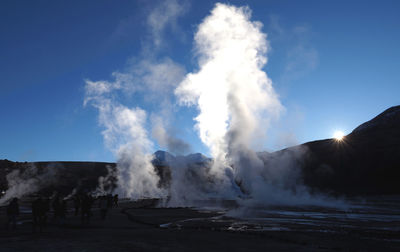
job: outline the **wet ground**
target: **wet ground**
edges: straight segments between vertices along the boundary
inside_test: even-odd
[[[23,203],[17,231],[7,231],[0,226],[0,251],[193,251],[258,251],[262,250],[297,251],[400,251],[400,197],[377,197],[352,202],[346,209],[338,209],[323,207],[288,207],[280,206],[249,209],[238,208],[234,205],[221,207],[212,206],[197,208],[154,208],[152,202],[126,202],[111,210],[105,221],[100,220],[98,209],[94,209],[90,224],[82,226],[79,217],[75,217],[71,211],[68,215],[65,225],[59,225],[50,218],[48,225],[42,233],[33,233],[29,205]],[[5,223],[4,207],[0,212],[0,222]]]

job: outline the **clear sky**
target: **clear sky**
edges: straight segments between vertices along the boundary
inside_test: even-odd
[[[113,154],[105,147],[96,109],[90,106],[83,106],[85,94],[85,80],[112,80],[112,72],[124,70],[130,62],[135,61],[150,51],[158,58],[169,57],[189,73],[198,67],[193,52],[193,38],[198,26],[215,5],[216,1],[178,1],[178,9],[163,9],[164,1],[20,1],[2,0],[0,5],[0,159],[19,161],[73,160],[114,161]],[[387,108],[400,104],[400,77],[399,70],[400,48],[400,1],[255,1],[235,1],[223,2],[239,6],[248,5],[252,12],[252,21],[261,21],[271,48],[268,53],[268,62],[264,68],[286,110],[268,131],[268,137],[264,146],[266,150],[274,150],[295,144],[332,137],[335,130],[342,130],[347,134],[360,124],[372,118]],[[192,118],[196,115],[195,109],[179,108],[173,116],[177,135],[190,143],[192,152],[202,152],[207,154],[207,150],[197,137]],[[152,104],[137,96],[125,97],[125,105],[152,108]],[[150,22],[150,15],[160,18],[156,24]]]

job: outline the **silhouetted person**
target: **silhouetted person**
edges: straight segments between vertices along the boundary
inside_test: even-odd
[[[53,217],[57,224],[59,222],[60,218],[60,206],[61,208],[60,200],[58,196],[56,196],[53,200],[52,204],[53,212]]]
[[[39,227],[39,230],[41,233],[45,225],[46,219],[47,206],[45,205],[47,204],[40,196],[39,198],[34,201],[33,201],[32,205],[33,225],[33,231],[36,232],[36,228]]]
[[[90,218],[92,214],[91,211],[91,209],[93,201],[92,197],[89,195],[83,195],[81,205],[81,223],[83,224],[88,223],[90,222]]]
[[[14,230],[16,229],[16,220],[19,215],[19,209],[18,198],[13,198],[7,207],[7,219],[6,228],[8,231],[9,227],[10,223],[11,223]]]
[[[50,210],[50,200],[49,198],[45,198],[47,199],[43,200],[44,216],[44,221],[43,225],[46,226],[47,226],[47,223],[48,213]]]
[[[61,224],[61,225],[65,224],[66,210],[66,201],[61,199],[60,197],[56,196],[54,200],[52,205],[54,213],[54,219],[57,224]]]
[[[65,199],[61,200],[59,207],[59,222],[61,225],[65,225],[66,216],[67,210],[67,203]]]
[[[109,203],[108,196],[101,196],[99,199],[99,205],[101,217],[102,220],[105,220],[107,213],[109,207],[110,207]]]
[[[112,194],[107,194],[106,198],[107,200],[107,206],[108,208],[112,208],[113,204],[113,198]]]
[[[75,195],[73,199],[74,206],[75,210],[75,216],[78,216],[80,207],[81,207],[81,200],[79,196],[80,195]]]
[[[114,204],[117,208],[118,206],[118,202],[119,198],[118,200],[118,194],[115,194],[113,198],[114,202]]]

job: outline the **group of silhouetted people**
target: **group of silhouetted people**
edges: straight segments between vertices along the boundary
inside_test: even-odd
[[[57,225],[64,226],[66,222],[66,218],[68,210],[67,203],[67,198],[62,198],[56,194],[51,200],[48,198],[44,198],[40,196],[32,202],[32,222],[33,232],[40,231],[41,233],[47,224],[48,216],[51,206],[53,213],[53,220]],[[90,223],[90,219],[92,215],[92,208],[95,201],[98,200],[100,212],[100,217],[103,221],[106,217],[109,209],[115,206],[118,207],[118,195],[110,195],[112,194],[96,197],[96,198],[89,194],[75,194],[72,198],[75,216],[81,215],[81,224],[84,225]],[[16,229],[17,219],[20,213],[18,198],[13,198],[9,203],[6,209],[7,218],[6,223],[6,229]]]
[[[99,197],[99,206],[101,215],[101,219],[104,220],[106,217],[108,210],[114,206],[118,206],[118,196],[117,194],[113,196],[110,194],[102,196]]]

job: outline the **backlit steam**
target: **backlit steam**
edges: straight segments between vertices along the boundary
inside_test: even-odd
[[[152,197],[161,197],[165,195],[165,191],[158,186],[160,180],[152,164],[153,156],[153,144],[146,128],[149,117],[153,127],[153,137],[157,139],[160,145],[178,153],[185,152],[185,148],[189,148],[188,144],[168,133],[168,125],[169,121],[166,116],[171,108],[174,87],[182,80],[185,72],[182,66],[168,58],[159,58],[156,53],[163,41],[163,31],[170,26],[177,28],[176,22],[184,12],[184,4],[175,0],[167,0],[151,12],[148,19],[148,28],[151,32],[150,40],[144,43],[140,57],[129,64],[124,71],[117,71],[112,74],[114,81],[96,81],[86,80],[84,104],[91,104],[99,110],[99,122],[105,128],[103,134],[106,145],[113,151],[118,160],[117,166],[118,180],[118,189],[121,196],[133,198]],[[146,111],[137,106],[132,108],[122,104],[117,100],[121,92],[127,96],[139,93],[145,102],[152,102],[160,105],[153,111]],[[162,120],[152,120],[150,119],[164,116]]]
[[[155,172],[151,161],[154,157],[150,154],[152,149],[152,143],[148,138],[148,133],[144,126],[146,119],[146,112],[138,107],[131,109],[117,103],[106,97],[107,93],[120,86],[117,79],[114,83],[99,81],[98,82],[86,81],[86,94],[85,105],[88,101],[99,110],[99,121],[105,128],[103,135],[107,146],[112,149],[118,158],[118,162],[117,166],[118,172],[118,185],[117,189],[119,194],[125,197],[135,198],[148,197],[158,197],[162,196],[162,190],[157,186],[159,179]]]
[[[266,34],[261,31],[262,23],[250,20],[252,11],[247,7],[238,7],[218,3],[198,27],[194,40],[199,69],[183,77],[183,68],[168,58],[160,61],[155,59],[145,60],[122,73],[118,72],[114,73],[115,81],[86,81],[86,94],[85,103],[90,103],[99,110],[99,121],[105,129],[103,133],[106,144],[114,150],[118,158],[118,187],[121,194],[132,198],[151,197],[163,197],[165,205],[176,206],[187,205],[195,201],[210,198],[240,198],[252,199],[240,203],[244,206],[254,204],[277,204],[318,203],[319,199],[311,197],[306,187],[301,184],[298,166],[306,149],[300,148],[287,150],[274,154],[254,152],[255,143],[263,142],[270,121],[278,117],[283,108],[269,78],[263,69],[267,61],[266,54],[269,48]],[[184,157],[178,155],[186,152],[189,147],[185,142],[176,139],[167,131],[173,110],[164,108],[172,105],[172,89],[180,105],[196,106],[199,112],[195,119],[200,139],[209,149],[213,159],[208,159],[196,154]],[[157,112],[150,110],[150,119],[147,112],[138,107],[129,108],[115,101],[117,91],[140,92],[159,104]],[[162,161],[161,167],[170,167],[169,182],[161,181],[155,172],[152,162],[153,144],[146,129],[146,121],[151,122],[152,134],[160,146],[170,149],[179,156],[174,157],[160,152],[156,153],[157,158]],[[163,189],[158,186],[164,183]]]
[[[3,197],[0,198],[0,205],[4,204],[9,200],[15,197],[19,198],[39,191],[47,186],[55,185],[59,182],[60,176],[64,171],[62,166],[58,165],[51,164],[43,169],[39,169],[34,163],[29,163],[22,166],[21,169],[15,169],[6,175],[7,182],[8,188]]]
[[[195,38],[195,49],[198,55],[199,71],[187,74],[175,91],[180,103],[186,105],[196,105],[200,113],[195,119],[197,128],[202,142],[209,147],[214,163],[212,170],[216,175],[224,176],[226,167],[233,167],[235,173],[243,179],[242,184],[247,190],[251,190],[250,182],[246,177],[256,178],[251,173],[256,172],[264,167],[263,163],[251,149],[252,143],[255,139],[263,136],[269,121],[272,117],[276,117],[283,108],[278,99],[270,80],[262,69],[267,62],[266,53],[268,49],[266,34],[261,31],[262,23],[250,21],[251,13],[249,7],[237,7],[218,3],[209,15],[199,26]]]

